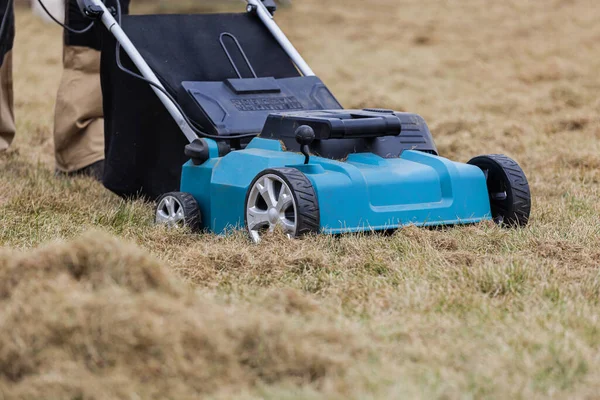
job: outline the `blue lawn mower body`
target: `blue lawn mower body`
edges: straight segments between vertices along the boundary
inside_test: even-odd
[[[197,202],[202,216],[202,223],[197,227],[217,233],[223,233],[229,230],[242,228],[253,219],[247,216],[247,196],[252,184],[261,172],[276,169],[294,169],[305,176],[312,187],[316,196],[318,209],[318,231],[327,234],[395,229],[407,225],[429,226],[438,225],[471,224],[492,218],[485,174],[476,166],[454,162],[441,157],[417,151],[404,151],[399,158],[387,159],[372,153],[351,154],[344,162],[318,157],[311,157],[309,163],[304,165],[304,155],[283,151],[281,143],[276,140],[256,138],[244,149],[219,158],[216,142],[210,143],[211,158],[197,167],[191,160],[183,168],[181,191],[192,195]]]

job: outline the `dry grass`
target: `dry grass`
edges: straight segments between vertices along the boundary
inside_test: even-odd
[[[125,246],[103,234],[89,234],[72,243],[52,246],[25,256],[3,255],[0,267],[0,301],[3,311],[0,321],[0,389],[6,397],[41,399],[50,394],[56,398],[131,398],[134,393],[140,398],[192,399],[199,395],[223,396],[258,385],[309,385],[326,390],[328,385],[339,385],[338,379],[344,379],[351,363],[364,360],[368,355],[366,340],[358,336],[349,322],[340,321],[334,326],[335,319],[306,306],[307,301],[292,291],[277,293],[258,300],[258,304],[245,304],[235,299],[228,301],[216,300],[213,295],[191,291],[144,251],[131,246]],[[276,309],[285,301],[291,305],[288,311]]]
[[[428,120],[442,154],[462,162],[477,154],[502,152],[519,160],[529,176],[534,198],[533,222],[526,230],[508,231],[489,225],[437,230],[404,229],[391,236],[320,237],[292,242],[276,236],[254,247],[241,233],[226,237],[169,232],[152,226],[152,206],[141,202],[125,203],[88,179],[62,180],[53,177],[51,126],[54,96],[60,74],[60,31],[19,12],[15,63],[18,133],[15,150],[0,156],[0,245],[13,249],[0,254],[0,393],[6,398],[246,398],[597,398],[600,391],[600,207],[598,202],[600,183],[600,25],[600,9],[592,0],[508,1],[396,1],[388,0],[329,2],[304,0],[281,12],[279,21],[324,81],[348,108],[375,105],[418,112]],[[71,241],[35,250],[41,243],[64,239]],[[123,245],[110,237],[120,237],[135,245]]]

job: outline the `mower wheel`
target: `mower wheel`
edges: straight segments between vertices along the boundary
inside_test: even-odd
[[[523,171],[515,161],[504,155],[484,155],[472,159],[468,164],[474,165],[482,169],[486,177],[493,221],[499,224],[515,227],[522,227],[527,225],[529,219],[531,208],[531,194],[527,179]]]
[[[314,189],[309,179],[296,168],[276,168],[262,171],[251,184],[246,197],[245,206],[245,223],[251,238],[254,242],[259,242],[263,234],[273,231],[277,226],[281,227],[290,238],[318,232],[320,227],[320,213],[318,200]]]
[[[175,228],[188,227],[193,231],[197,231],[201,224],[201,215],[199,205],[193,196],[189,193],[177,192],[171,192],[160,197],[157,203],[155,222],[159,225],[164,225]]]

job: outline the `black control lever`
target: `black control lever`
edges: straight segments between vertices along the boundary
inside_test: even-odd
[[[274,0],[261,0],[261,1],[264,5],[271,15],[274,15],[277,9],[277,6]],[[251,13],[255,13],[256,11],[257,6],[256,6],[252,4],[248,4],[247,8],[247,12]]]
[[[306,165],[310,160],[310,146],[315,139],[315,131],[310,126],[306,125],[302,125],[295,131],[296,137],[296,141],[300,146],[300,150],[304,156],[304,164]]]
[[[305,156],[305,160],[304,165],[308,164],[310,159],[310,145],[315,139],[315,133],[312,127],[305,125],[301,125],[303,126],[298,127],[295,132],[295,136],[297,143],[301,145],[301,153]]]
[[[103,14],[102,8],[98,6],[89,0],[77,0],[77,3],[82,14],[90,19],[97,20],[101,18]]]
[[[263,3],[266,7],[269,12],[273,15],[274,15],[277,9],[277,6],[274,0],[262,0]]]

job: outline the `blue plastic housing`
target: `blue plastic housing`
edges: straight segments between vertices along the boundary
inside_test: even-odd
[[[419,226],[469,224],[491,219],[491,212],[485,176],[478,167],[451,161],[441,157],[417,151],[404,151],[400,158],[386,159],[371,153],[351,154],[344,162],[312,156],[308,165],[303,165],[304,155],[283,151],[280,143],[275,140],[256,138],[243,150],[233,152],[223,157],[219,157],[216,142],[209,140],[211,157],[206,163],[196,166],[189,162],[184,165],[182,174],[181,191],[190,193],[196,198],[201,210],[204,229],[218,234],[244,227],[246,194],[253,179],[262,171],[269,168],[292,167],[302,171],[312,183],[318,198],[322,233],[333,234],[352,232],[386,230],[413,224]]]

